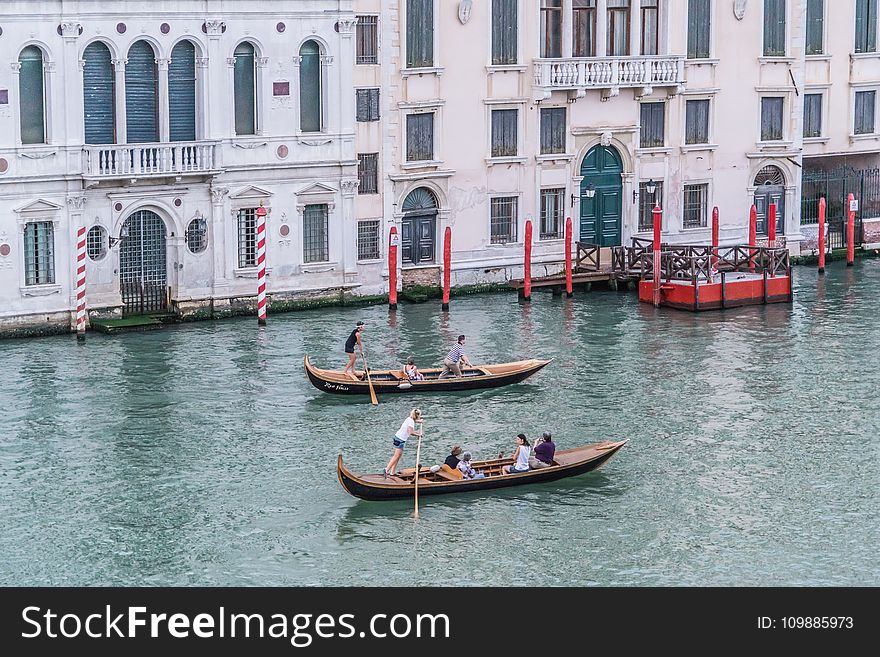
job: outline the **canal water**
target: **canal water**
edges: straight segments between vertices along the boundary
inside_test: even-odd
[[[531,305],[521,305],[513,293],[454,298],[451,313],[441,313],[438,303],[403,305],[391,316],[385,306],[317,310],[272,316],[265,331],[251,318],[183,325],[158,331],[110,336],[91,334],[83,346],[70,336],[0,342],[0,585],[721,585],[880,585],[878,498],[880,479],[880,260],[847,267],[835,262],[823,279],[813,269],[796,268],[795,303],[695,314],[640,305],[633,293],[583,292],[571,300],[537,292]],[[427,416],[423,463],[440,463],[454,442],[481,458],[514,449],[514,435],[552,431],[560,449],[603,439],[631,440],[601,471],[561,482],[491,493],[422,499],[420,521],[413,521],[411,502],[373,503],[353,499],[338,484],[335,467],[340,452],[355,471],[379,472],[390,456],[392,435],[415,403]],[[531,357],[554,358],[553,364],[523,384],[478,393],[383,397],[375,409],[364,399],[330,396],[311,387],[302,370],[304,353],[324,368],[343,366],[342,343],[358,319],[367,321],[366,343],[371,367],[397,366],[411,354],[422,368],[439,362],[460,332],[468,335],[467,350],[473,362],[499,362]],[[414,464],[414,443],[405,454],[404,466]]]

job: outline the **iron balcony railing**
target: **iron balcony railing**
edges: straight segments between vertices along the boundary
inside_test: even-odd
[[[114,145],[84,146],[84,176],[94,178],[116,178],[172,175],[176,176],[209,172],[217,170],[217,142],[188,142]]]
[[[673,86],[684,85],[684,56],[640,56],[634,57],[543,59],[534,59],[534,83],[536,87],[548,89],[602,89]]]

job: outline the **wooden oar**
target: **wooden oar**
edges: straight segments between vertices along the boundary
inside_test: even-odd
[[[369,369],[366,359],[363,347],[364,346],[360,345],[360,350],[361,354],[364,364],[365,371],[368,382],[372,405],[378,405],[378,400],[370,378]]]
[[[420,428],[421,430],[418,438],[416,459],[416,463],[414,479],[415,484],[414,495],[414,518],[419,519],[418,496],[418,482],[420,475],[420,450],[422,438],[424,431],[424,426],[423,422],[420,422]]]

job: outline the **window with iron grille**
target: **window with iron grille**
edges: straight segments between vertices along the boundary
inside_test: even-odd
[[[356,63],[359,65],[365,65],[378,64],[378,16],[357,15],[356,36]]]
[[[779,141],[783,139],[783,119],[784,99],[780,97],[763,97],[761,103],[761,141]]]
[[[93,261],[98,261],[103,259],[107,252],[107,232],[101,225],[96,225],[89,229],[87,236],[86,248],[89,258]]]
[[[518,0],[492,0],[492,65],[516,64],[518,60],[518,33],[517,10]]]
[[[256,224],[256,208],[242,208],[238,210],[238,264],[239,268],[255,267],[257,263]]]
[[[659,52],[659,4],[658,0],[641,0],[640,7],[641,5],[642,51],[642,55],[657,55]]]
[[[709,144],[709,116],[710,102],[708,99],[686,100],[685,143],[689,145],[694,144]]]
[[[375,260],[380,259],[380,220],[358,221],[358,260]]]
[[[563,22],[562,5],[562,0],[542,0],[540,9],[541,33],[541,57],[548,58],[558,58],[562,56],[562,26]]]
[[[502,110],[492,110],[491,114],[492,124],[492,131],[491,136],[492,140],[491,151],[492,157],[516,156],[518,152],[518,109],[504,109]]]
[[[380,96],[380,92],[379,88],[356,89],[356,118],[358,122],[365,122],[378,121],[380,117],[379,100]]]
[[[305,205],[304,215],[303,238],[303,262],[308,263],[329,261],[329,241],[328,208],[326,204]]]
[[[648,148],[663,147],[665,144],[665,103],[660,102],[642,103],[641,106],[640,148]]]
[[[763,52],[764,56],[785,56],[786,52],[786,0],[764,0],[764,45]]]
[[[649,193],[647,189],[648,182],[640,182],[639,187],[639,206],[638,231],[648,231],[653,230],[653,209],[659,201],[662,206],[663,192],[663,181],[654,182],[656,188],[653,194]]]
[[[490,240],[492,244],[501,244],[511,242],[515,242],[517,238],[517,213],[518,197],[499,197],[491,199]]]
[[[607,37],[606,56],[625,56],[630,54],[630,0],[607,0]]]
[[[566,150],[566,108],[541,108],[541,154],[563,154]]]
[[[201,253],[206,249],[207,243],[207,222],[204,217],[198,216],[188,224],[185,235],[188,248],[193,254]]]
[[[368,154],[358,154],[359,163],[358,170],[358,177],[359,181],[358,194],[378,194],[378,153],[370,153]]]
[[[687,19],[688,30],[687,55],[688,59],[709,58],[710,54],[711,12],[711,0],[688,0],[688,12]]]
[[[433,0],[407,0],[406,33],[406,68],[417,68],[432,67],[434,63],[434,31]]]
[[[807,0],[806,23],[806,55],[819,55],[824,53],[824,9],[825,4],[824,0]]]
[[[419,114],[410,114],[406,116],[407,140],[407,152],[406,157],[407,161],[429,161],[434,159],[434,113],[423,113]]]
[[[822,108],[823,94],[804,94],[804,107],[803,138],[822,137]]]
[[[855,93],[854,134],[858,135],[863,134],[873,134],[875,131],[875,119],[876,91],[863,91]]]
[[[565,188],[541,189],[541,224],[540,239],[558,239],[563,237],[564,223],[563,215],[564,211],[564,202]]]
[[[596,57],[596,0],[573,0],[572,9],[572,19],[573,41],[572,53],[573,57]]]
[[[855,41],[855,53],[861,53],[876,52],[877,48],[877,8],[878,0],[856,0]]]
[[[25,285],[43,285],[55,283],[54,255],[54,227],[51,221],[29,223],[25,225],[24,238],[25,266]]]
[[[708,184],[693,184],[684,186],[683,212],[683,228],[698,228],[707,226],[707,208]]]

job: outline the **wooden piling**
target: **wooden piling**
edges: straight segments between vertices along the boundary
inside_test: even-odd
[[[652,212],[653,226],[653,300],[655,308],[660,306],[661,265],[660,261],[661,255],[661,235],[662,211],[658,200]]]
[[[854,194],[850,193],[847,199],[847,225],[846,229],[847,249],[847,266],[852,266],[854,263],[854,232],[855,210],[855,199]]]
[[[443,292],[441,310],[449,310],[451,270],[451,227],[446,227],[444,234],[443,287]]]
[[[818,241],[818,272],[822,275],[825,271],[825,240],[826,218],[826,199],[821,196],[819,203]]]
[[[530,301],[531,293],[531,263],[532,241],[532,221],[527,219],[525,226],[524,262],[524,280],[523,297],[525,301]]]
[[[570,298],[573,294],[572,267],[572,242],[573,236],[572,221],[571,217],[567,217],[565,227],[565,252],[566,290],[566,296]]]
[[[397,308],[397,268],[398,234],[396,226],[392,226],[390,230],[389,237],[388,265],[389,279],[389,308],[393,310]]]
[[[749,267],[749,272],[754,272],[755,269],[754,262],[756,242],[757,212],[755,205],[752,205],[750,209],[749,232],[749,258],[750,262]]]

